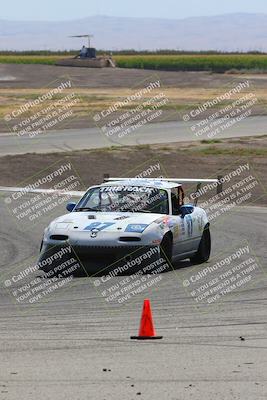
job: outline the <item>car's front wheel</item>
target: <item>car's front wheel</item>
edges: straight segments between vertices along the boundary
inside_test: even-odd
[[[197,253],[191,258],[190,259],[192,263],[196,264],[200,264],[208,261],[209,257],[210,257],[211,247],[211,238],[210,233],[209,226],[206,226],[204,229]]]

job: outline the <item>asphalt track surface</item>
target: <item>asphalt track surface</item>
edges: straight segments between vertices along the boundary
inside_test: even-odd
[[[267,210],[259,207],[237,208],[215,221],[211,229],[213,241],[212,257],[207,266],[212,265],[221,251],[226,255],[248,244],[265,271],[258,270],[253,277],[253,285],[246,285],[231,296],[225,296],[224,301],[207,306],[206,310],[196,308],[191,296],[181,285],[185,275],[190,275],[193,267],[186,261],[177,264],[174,271],[164,273],[161,283],[117,307],[112,307],[104,301],[93,286],[90,278],[76,278],[73,286],[35,307],[16,305],[3,284],[3,279],[13,266],[32,257],[36,258],[44,226],[50,221],[51,216],[32,226],[17,223],[7,211],[3,196],[0,202],[1,223],[0,228],[1,243],[0,322],[0,398],[4,400],[23,399],[31,400],[66,399],[128,400],[132,399],[211,400],[230,400],[234,399],[258,400],[267,398],[267,328],[266,267],[266,234]],[[139,342],[129,340],[130,336],[137,334],[143,298],[151,299],[157,333],[165,338],[159,341]],[[57,210],[59,215],[64,212],[63,208]],[[115,278],[117,283],[124,278]]]
[[[108,137],[102,132],[100,128],[72,129],[49,131],[34,138],[23,136],[19,137],[11,133],[0,133],[0,156],[16,154],[33,153],[64,152],[73,150],[92,149],[121,145],[130,145],[153,144],[178,142],[197,141],[201,139],[207,139],[206,134],[198,138],[191,130],[192,122],[188,123],[181,121],[166,122],[147,124],[130,134],[126,135],[122,138],[118,138],[116,134]],[[216,135],[216,139],[234,138],[239,137],[257,136],[266,134],[267,117],[263,116],[254,116],[246,119],[228,128],[220,134]]]

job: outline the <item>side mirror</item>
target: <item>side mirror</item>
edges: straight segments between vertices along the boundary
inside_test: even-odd
[[[67,204],[66,207],[67,211],[72,212],[76,205],[76,203],[72,202],[71,202]]]
[[[191,214],[192,214],[194,210],[194,206],[189,204],[190,205],[184,205],[180,207],[181,216],[183,219],[186,215]]]

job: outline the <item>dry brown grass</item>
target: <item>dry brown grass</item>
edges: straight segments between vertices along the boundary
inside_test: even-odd
[[[58,99],[63,98],[67,95],[74,92],[80,101],[73,108],[74,114],[78,116],[105,109],[117,102],[135,93],[138,89],[120,88],[116,88],[112,89],[108,88],[97,89],[81,88],[77,88],[69,90],[65,90],[63,94],[57,96],[50,102],[56,102]],[[219,89],[191,88],[182,89],[176,88],[162,88],[158,90],[153,90],[153,96],[163,92],[167,99],[169,100],[167,105],[162,107],[165,109],[174,108],[181,109],[185,109],[195,104],[207,101],[216,97],[224,93],[226,89],[224,88]],[[13,89],[2,89],[0,99],[0,116],[2,117],[6,114],[19,107],[28,101],[33,100],[39,96],[46,93],[49,89]],[[262,106],[267,106],[267,91],[263,89],[253,89],[253,92]],[[135,101],[123,109],[129,109],[134,108],[142,101],[151,97],[151,94],[147,94],[139,101]],[[242,91],[242,95],[251,91]],[[240,97],[240,95],[235,95],[233,99]],[[38,111],[37,106],[34,110]]]

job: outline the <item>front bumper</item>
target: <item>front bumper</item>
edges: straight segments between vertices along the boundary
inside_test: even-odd
[[[59,266],[71,259],[75,259],[79,265],[78,274],[85,274],[90,276],[101,273],[101,274],[105,275],[116,269],[121,269],[124,275],[136,273],[149,264],[159,259],[160,254],[159,247],[150,245],[131,245],[127,244],[119,245],[104,245],[81,244],[66,242],[58,244],[50,243],[44,244],[39,260],[40,265],[42,265],[41,269],[47,272],[52,269],[57,270]],[[61,257],[55,258],[55,255],[60,254],[67,249],[69,250]],[[45,262],[48,260],[54,260],[48,264]]]

